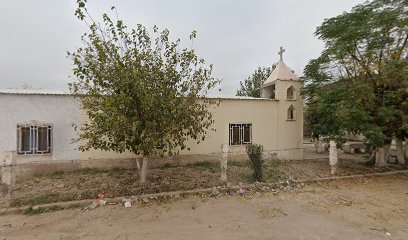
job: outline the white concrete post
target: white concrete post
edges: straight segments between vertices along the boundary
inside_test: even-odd
[[[330,161],[331,171],[331,175],[335,175],[336,171],[337,161],[337,149],[336,142],[332,140],[330,142],[329,163]]]
[[[3,154],[1,168],[2,173],[2,177],[1,179],[3,184],[5,184],[9,186],[15,184],[16,178],[15,170],[16,160],[16,152],[14,151],[4,151]]]
[[[229,149],[229,145],[227,144],[222,144],[221,147],[221,157],[220,161],[221,175],[221,181],[226,182],[227,182],[227,162]]]
[[[318,139],[317,140],[315,144],[316,152],[319,153],[323,153],[324,151],[323,143],[321,139],[320,138]]]
[[[405,155],[404,150],[404,144],[402,140],[398,139],[396,139],[396,150],[398,161],[398,163],[403,164],[405,164],[404,155]]]

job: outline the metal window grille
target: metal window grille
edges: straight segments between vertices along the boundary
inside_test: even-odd
[[[229,140],[230,145],[238,145],[251,144],[252,142],[252,124],[229,124]]]
[[[51,153],[52,149],[52,127],[49,125],[17,125],[17,154],[46,154]]]

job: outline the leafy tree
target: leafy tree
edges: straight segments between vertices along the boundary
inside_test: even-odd
[[[258,67],[258,69],[254,71],[251,76],[244,80],[244,82],[240,81],[240,86],[241,86],[239,90],[237,90],[236,96],[247,96],[251,97],[260,98],[261,97],[260,88],[263,83],[270,75],[273,70],[276,66],[276,64],[273,64],[272,67]]]
[[[391,138],[397,137],[402,140],[407,138],[408,98],[408,0],[374,0],[355,6],[351,11],[326,20],[317,28],[315,35],[325,42],[325,47],[320,57],[311,60],[305,68],[304,73],[307,83],[303,91],[307,104],[306,118],[311,124],[314,135],[325,135],[335,138],[346,132],[350,132],[365,135],[368,146],[377,151],[377,165],[384,165]]]
[[[180,40],[170,41],[169,31],[165,29],[161,31],[155,26],[153,31],[155,35],[151,36],[146,28],[138,23],[136,29],[129,30],[121,20],[112,20],[107,14],[103,14],[103,21],[99,23],[95,22],[89,14],[85,5],[87,0],[78,0],[78,6],[75,15],[89,26],[89,32],[82,36],[83,46],[68,54],[74,65],[73,71],[74,79],[70,86],[72,92],[81,96],[82,106],[89,119],[81,128],[80,139],[84,139],[86,143],[80,147],[82,151],[93,149],[109,150],[121,153],[126,151],[143,156],[143,163],[137,161],[141,184],[146,180],[147,162],[148,157],[158,155],[162,156],[176,154],[181,150],[186,148],[185,143],[187,139],[194,139],[198,142],[204,140],[207,131],[213,123],[210,107],[216,102],[204,97],[220,82],[211,76],[212,65],[206,66],[204,60],[198,57],[193,49],[180,49]],[[190,37],[191,41],[197,36],[194,30]]]

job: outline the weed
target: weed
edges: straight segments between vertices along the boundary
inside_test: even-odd
[[[251,166],[250,162],[245,161],[241,161],[231,160],[233,161],[228,161],[228,166],[243,167],[251,167]]]
[[[62,210],[65,208],[58,206],[50,206],[52,207],[44,208],[40,207],[36,208],[30,207],[24,211],[24,214],[27,215],[35,215],[47,212],[50,212]]]
[[[13,199],[11,203],[12,206],[35,205],[37,205],[50,203],[57,202],[70,201],[78,199],[78,195],[74,193],[63,193],[65,194],[59,193],[50,193],[48,194],[36,196],[31,198],[26,196],[24,197]]]
[[[190,164],[189,165],[189,166],[203,169],[208,170],[213,173],[214,173],[220,170],[220,168],[219,164],[215,162],[205,161],[200,161],[202,162],[197,162]]]
[[[254,144],[247,145],[246,150],[246,151],[252,163],[252,167],[254,171],[254,180],[257,181],[262,181],[263,175],[263,164],[264,162],[262,158],[263,150],[263,146],[261,145],[255,144]]]

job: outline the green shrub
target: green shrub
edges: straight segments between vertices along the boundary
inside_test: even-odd
[[[255,144],[254,144],[247,145],[246,150],[248,156],[252,163],[252,167],[254,171],[254,180],[257,181],[262,181],[263,173],[263,164],[264,162],[262,158],[263,150],[263,146],[261,145]]]

